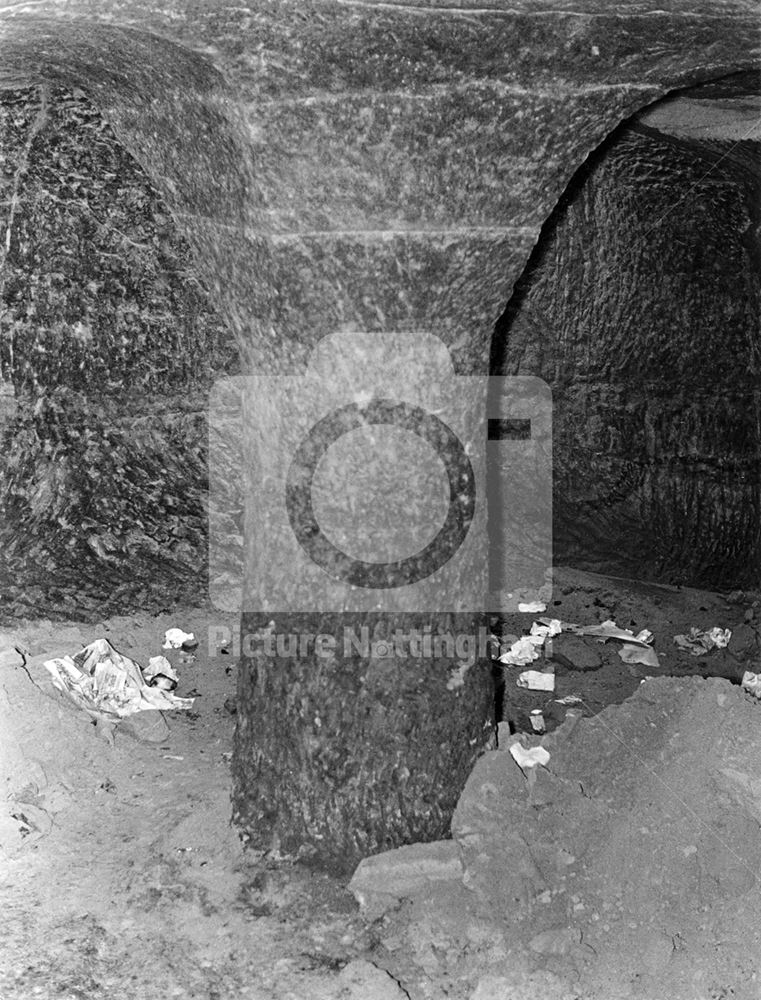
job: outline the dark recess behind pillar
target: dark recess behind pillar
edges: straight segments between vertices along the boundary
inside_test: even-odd
[[[547,224],[496,331],[492,370],[507,374],[538,374],[552,386],[554,396],[555,562],[605,572],[707,587],[755,586],[761,578],[760,510],[761,454],[761,339],[759,335],[759,218],[761,165],[758,143],[676,138],[630,122],[621,126],[579,170]]]

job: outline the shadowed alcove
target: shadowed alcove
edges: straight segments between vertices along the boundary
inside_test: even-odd
[[[501,374],[539,374],[553,387],[555,563],[661,582],[725,588],[758,586],[761,561],[761,448],[759,296],[761,173],[759,166],[759,88],[756,74],[739,74],[673,94],[621,124],[581,166],[547,222],[494,335],[493,370]]]

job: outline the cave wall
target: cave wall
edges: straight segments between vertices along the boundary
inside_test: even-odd
[[[2,93],[0,129],[3,156],[1,233],[5,244],[0,321],[0,373],[15,395],[16,415],[5,420],[0,458],[0,591],[5,609],[14,613],[101,614],[108,608],[171,606],[179,599],[204,600],[206,589],[207,392],[214,377],[238,369],[238,353],[230,333],[197,278],[190,249],[157,190],[83,91],[46,86]]]
[[[398,2],[260,0],[221,7],[215,0],[29,0],[0,0],[0,86],[16,88],[45,81],[84,90],[159,191],[190,248],[194,266],[236,339],[243,370],[272,375],[302,372],[317,343],[332,333],[435,332],[449,349],[456,374],[486,374],[493,332],[546,220],[577,167],[621,121],[671,90],[758,65],[758,7],[743,0],[667,0],[658,5],[573,0],[559,8],[541,0],[483,0]],[[361,855],[406,840],[441,837],[460,791],[494,724],[491,664],[485,654],[450,688],[456,659],[352,654],[337,668],[310,654],[294,660],[254,653],[240,659],[232,816],[252,843],[350,867]],[[396,623],[336,612],[289,618],[297,630],[334,635],[347,625],[386,628]],[[266,523],[245,532],[245,586],[256,589]],[[433,612],[409,617],[438,633],[473,627]],[[250,635],[270,618],[254,612],[243,616],[241,631]],[[289,615],[280,615],[277,626],[287,632]],[[464,570],[451,586],[469,582]]]
[[[560,9],[536,2],[377,4],[320,0],[307,9],[292,0],[271,0],[222,8],[210,0],[171,0],[159,6],[144,0],[0,2],[0,86],[11,89],[41,83],[83,90],[156,189],[189,249],[191,267],[233,335],[245,369],[271,373],[302,371],[316,343],[335,330],[434,330],[447,343],[459,374],[486,372],[493,330],[545,222],[577,166],[622,119],[671,90],[757,65],[759,45],[756,11],[741,0],[688,3],[672,0],[653,12],[645,5],[576,0]],[[114,514],[112,502],[95,505],[92,533],[108,543],[88,547],[107,577],[125,553],[117,535],[146,518],[159,551],[167,546],[153,502],[141,504],[132,491],[133,515]],[[155,544],[144,540],[132,550],[139,577],[155,573]],[[38,439],[33,433],[15,460],[20,475],[36,475]],[[63,573],[48,558],[42,588],[55,591],[51,606],[66,595],[57,589]],[[20,531],[27,507],[21,497],[7,517]],[[195,546],[198,506],[190,503],[191,544]],[[53,501],[39,525],[59,523]],[[146,463],[158,470],[160,443]],[[117,521],[116,541],[108,538],[111,514]],[[103,458],[105,479],[118,475]]]
[[[759,326],[759,212],[761,184],[757,143],[677,138],[635,123],[621,127],[580,171],[552,217],[497,330],[497,364],[504,373],[539,373],[552,386],[554,399],[555,559],[595,570],[709,587],[757,586],[760,578],[761,472],[761,330]]]

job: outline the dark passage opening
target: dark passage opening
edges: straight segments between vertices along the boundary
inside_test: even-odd
[[[492,359],[494,374],[539,374],[554,390],[554,562],[599,572],[711,588],[754,587],[761,578],[761,346],[759,314],[761,175],[759,155],[759,75],[744,73],[674,94],[620,125],[577,172],[550,219],[496,329]]]

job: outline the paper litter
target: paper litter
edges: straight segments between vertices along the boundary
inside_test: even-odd
[[[455,670],[453,670],[447,683],[447,690],[452,691],[464,686],[465,682],[465,676],[471,665],[466,662],[461,662]]]
[[[530,714],[530,723],[534,732],[542,734],[546,731],[546,726],[542,710],[540,709],[533,709]]]
[[[619,628],[613,620],[607,620],[601,624],[592,626],[581,626],[563,622],[563,629],[574,633],[578,635],[597,636],[603,641],[610,639],[617,639],[632,644],[643,646],[648,646],[652,640],[653,633],[645,629],[635,635],[631,630]]]
[[[534,642],[530,636],[523,636],[511,645],[509,650],[498,658],[500,663],[511,665],[522,666],[527,665],[540,657],[540,651],[538,645]]]
[[[193,698],[180,698],[158,686],[150,686],[138,664],[120,653],[105,639],[101,638],[89,644],[73,657],[66,656],[45,661],[44,666],[51,675],[52,683],[78,706],[96,719],[119,719],[143,710],[160,710],[191,709]]]
[[[178,679],[176,672],[166,657],[159,655],[150,658],[147,667],[142,672],[144,680],[152,687],[156,687],[165,690],[172,691],[177,687]]]
[[[619,655],[622,661],[629,664],[639,663],[652,667],[660,667],[658,656],[652,647],[653,633],[645,628],[635,635],[631,630],[619,628],[613,620],[607,620],[600,624],[584,626],[549,618],[541,618],[532,624],[530,633],[516,640],[498,659],[503,665],[526,666],[540,658],[541,649],[548,640],[562,632],[568,632],[581,636],[597,637],[602,643],[612,638],[623,643]],[[516,682],[519,687],[550,691],[554,690],[554,674],[548,674],[533,670],[522,672]]]
[[[555,673],[546,673],[534,670],[529,670],[520,674],[516,682],[518,687],[544,691],[554,691],[555,687]]]
[[[689,651],[693,656],[700,656],[715,648],[725,648],[729,643],[732,634],[731,630],[715,627],[709,630],[703,630],[693,627],[688,634],[681,634],[674,636],[674,641],[679,648]]]
[[[761,698],[761,673],[755,673],[747,670],[743,675],[741,682],[741,687],[745,690],[752,694],[757,698]]]
[[[532,769],[538,765],[544,766],[550,761],[550,753],[544,748],[539,746],[527,749],[519,742],[515,742],[508,749],[516,762],[524,771]]]
[[[660,665],[658,657],[654,649],[648,646],[645,647],[630,643],[625,643],[621,647],[618,652],[622,661],[629,664],[642,664],[654,667],[659,667]]]
[[[165,633],[165,640],[162,646],[165,649],[176,649],[196,643],[195,637],[193,633],[187,633],[178,628],[170,628]]]
[[[524,666],[539,658],[541,648],[544,644],[546,639],[560,633],[562,627],[560,621],[556,619],[542,619],[538,622],[533,622],[529,635],[523,636],[515,641],[508,650],[499,657],[499,662],[509,665]]]
[[[534,622],[533,621],[530,632],[530,636],[540,637],[542,642],[547,638],[561,633],[562,629],[562,624],[560,620],[544,618]]]

